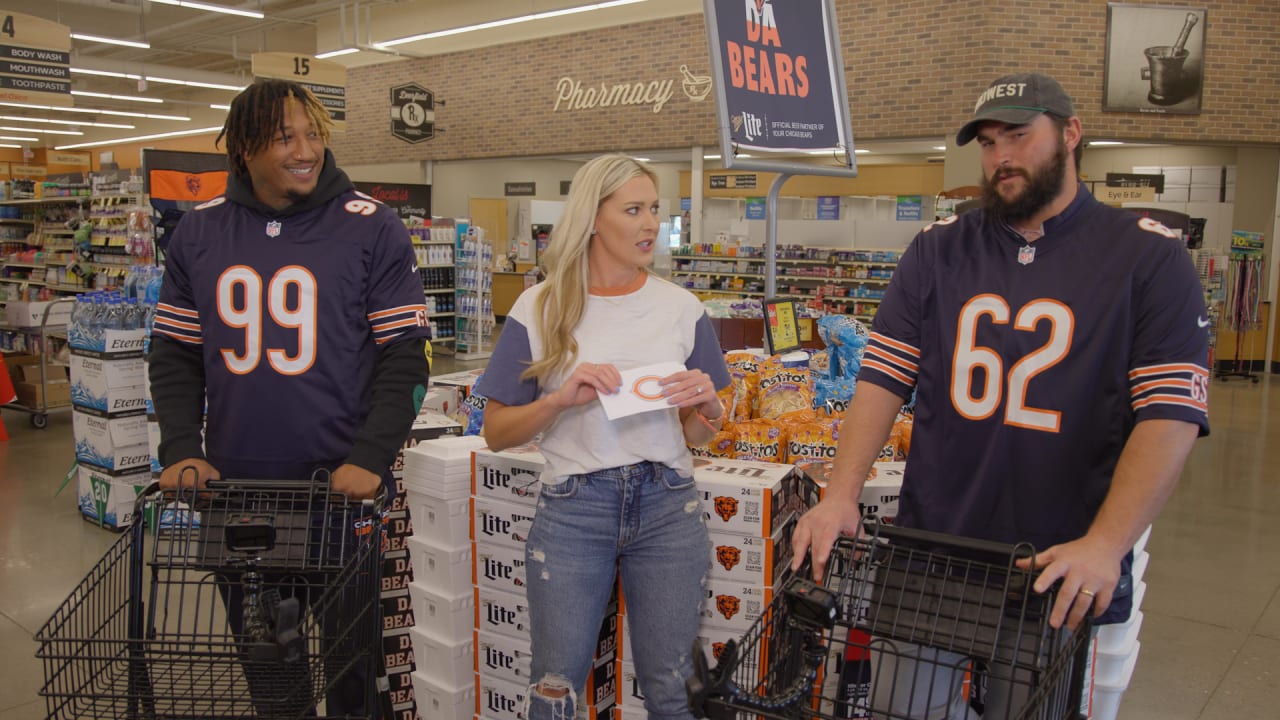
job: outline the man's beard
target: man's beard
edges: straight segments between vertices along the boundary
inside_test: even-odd
[[[1055,153],[1048,163],[1035,171],[997,169],[992,178],[982,178],[981,185],[983,208],[994,217],[1007,223],[1014,223],[1028,220],[1052,202],[1060,193],[1064,185],[1067,154],[1065,142],[1059,137]],[[999,193],[996,186],[999,178],[1011,174],[1020,175],[1024,178],[1026,185],[1021,194],[1011,201],[1006,201]]]

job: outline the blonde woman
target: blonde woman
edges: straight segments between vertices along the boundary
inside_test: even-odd
[[[716,392],[730,382],[715,332],[697,298],[648,272],[659,231],[657,178],[650,168],[622,154],[593,158],[575,174],[563,216],[553,230],[547,253],[548,280],[522,293],[511,310],[478,391],[488,398],[483,435],[493,449],[504,449],[536,439],[547,462],[538,508],[526,547],[532,647],[532,679],[526,716],[530,720],[573,717],[590,668],[599,629],[616,573],[620,571],[627,610],[628,642],[650,718],[690,718],[683,681],[691,674],[691,656],[710,559],[710,546],[687,445],[706,443],[724,421]],[[597,398],[620,391],[621,371],[665,361],[676,361],[688,368],[660,381],[670,409],[608,420]]]

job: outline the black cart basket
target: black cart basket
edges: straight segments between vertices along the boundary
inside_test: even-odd
[[[155,484],[138,497],[131,525],[35,635],[44,670],[43,695],[49,718],[295,718],[313,714],[340,687],[366,693],[355,705],[375,711],[374,658],[381,653],[379,590],[382,500],[352,501],[330,491],[326,477],[312,482],[211,481],[207,490],[160,491]]]
[[[696,716],[714,719],[922,720],[929,718],[1004,720],[1083,720],[1081,709],[1091,632],[1088,620],[1074,631],[1051,628],[1048,621],[1057,587],[1041,595],[1031,589],[1038,573],[1017,568],[1016,561],[1036,554],[1028,544],[1009,545],[899,528],[867,520],[859,539],[840,538],[830,558],[826,580],[821,586],[802,576],[793,577],[741,640],[726,644],[710,670],[702,651],[695,646],[695,673],[689,682],[690,706]]]

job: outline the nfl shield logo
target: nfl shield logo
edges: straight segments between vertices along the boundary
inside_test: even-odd
[[[266,235],[269,237],[278,237],[282,228],[281,222],[273,220],[266,225]]]
[[[1018,254],[1017,259],[1019,263],[1025,266],[1033,262],[1035,257],[1035,248],[1029,244],[1020,248]]]

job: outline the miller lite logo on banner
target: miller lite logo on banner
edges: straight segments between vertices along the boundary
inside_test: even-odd
[[[731,137],[736,144],[768,150],[806,150],[836,148],[843,145],[841,131],[848,108],[841,108],[836,83],[844,83],[844,77],[837,77],[837,47],[829,41],[828,27],[831,23],[829,0],[712,0],[721,72]]]

